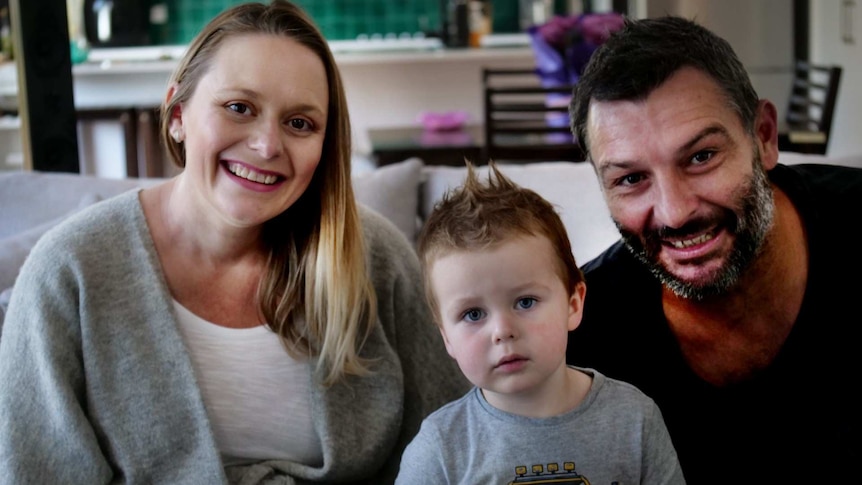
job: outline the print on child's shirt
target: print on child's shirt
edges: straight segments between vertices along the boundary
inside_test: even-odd
[[[562,471],[557,463],[548,463],[547,465],[535,464],[530,467],[531,474],[527,476],[528,467],[521,465],[515,467],[515,471],[516,477],[506,485],[519,485],[546,484],[550,483],[561,484],[570,484],[591,485],[588,479],[575,471],[575,462],[564,462]]]

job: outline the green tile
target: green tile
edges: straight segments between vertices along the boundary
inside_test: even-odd
[[[295,2],[307,11],[329,40],[355,39],[357,35],[416,33],[421,32],[429,33],[438,32],[440,28],[440,0],[298,0]],[[206,22],[226,8],[244,2],[240,0],[166,0],[168,5],[168,23],[159,33],[157,42],[161,44],[186,44],[196,35]],[[492,0],[493,28],[495,32],[506,33],[518,31],[518,0]]]

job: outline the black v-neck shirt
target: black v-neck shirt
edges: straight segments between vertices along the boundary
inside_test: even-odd
[[[567,363],[594,368],[608,376],[632,383],[659,403],[689,484],[764,483],[852,483],[862,475],[862,426],[862,404],[857,387],[862,359],[861,318],[856,299],[862,302],[862,260],[858,236],[862,210],[862,170],[822,165],[779,165],[769,172],[770,179],[786,193],[800,213],[808,237],[809,257],[808,282],[801,311],[786,342],[770,366],[745,382],[720,388],[701,380],[687,365],[663,315],[661,285],[619,242],[583,267],[587,283],[584,318],[580,326],[569,334]]]

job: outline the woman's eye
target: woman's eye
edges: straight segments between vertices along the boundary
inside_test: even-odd
[[[484,316],[484,311],[477,309],[471,309],[464,312],[464,313],[462,318],[469,322],[475,322],[479,320]]]
[[[226,107],[230,110],[235,112],[239,114],[245,114],[249,112],[250,108],[246,104],[240,103],[231,103]]]
[[[306,131],[311,129],[311,124],[306,120],[299,118],[294,118],[289,121],[290,126],[294,129],[302,131]]]
[[[529,309],[533,307],[536,303],[536,299],[532,297],[527,297],[521,298],[517,301],[517,307],[521,309]]]

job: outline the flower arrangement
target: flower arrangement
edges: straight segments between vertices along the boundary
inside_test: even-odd
[[[622,28],[625,17],[616,13],[597,13],[566,16],[554,16],[549,22],[529,28],[528,32],[534,53],[537,73],[543,86],[548,87],[575,85],[578,81],[592,55],[599,46],[605,42],[612,33]],[[567,106],[571,99],[571,94],[547,94],[546,104],[550,106]],[[569,113],[548,113],[545,118],[553,126],[569,126]]]
[[[537,71],[545,86],[554,86],[576,84],[594,51],[614,32],[622,28],[625,17],[617,13],[595,13],[566,16],[556,16],[544,24],[530,27],[528,31],[535,57]]]

